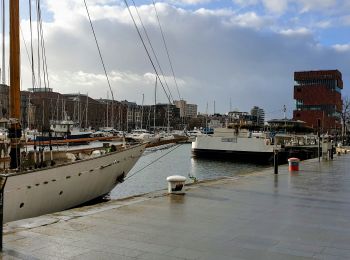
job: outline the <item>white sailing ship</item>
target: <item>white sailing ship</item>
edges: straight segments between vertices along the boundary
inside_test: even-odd
[[[36,151],[25,153],[21,149],[21,127],[19,123],[20,115],[20,78],[19,15],[19,0],[10,0],[10,26],[11,30],[10,39],[10,112],[10,124],[8,132],[8,138],[1,139],[0,146],[1,186],[3,190],[3,222],[7,222],[63,210],[76,206],[109,193],[117,184],[121,182],[143,153],[146,143],[129,147],[122,146],[107,150],[98,150],[86,155],[79,153],[75,154],[59,151],[52,152]]]

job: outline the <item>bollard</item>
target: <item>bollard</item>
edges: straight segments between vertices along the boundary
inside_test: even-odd
[[[278,150],[274,150],[274,174],[278,174]]]
[[[296,158],[290,158],[288,159],[289,167],[289,171],[291,172],[295,171],[299,171],[299,165],[300,159]]]
[[[186,179],[186,177],[178,175],[175,175],[167,177],[168,185],[168,192],[171,194],[184,194],[184,192],[182,192],[182,190],[184,186]]]
[[[333,146],[332,144],[330,151],[330,159],[333,160]]]

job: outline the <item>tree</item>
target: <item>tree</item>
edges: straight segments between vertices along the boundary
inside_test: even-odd
[[[341,102],[343,103],[342,106],[341,118],[342,128],[342,139],[344,142],[344,137],[346,136],[348,131],[347,124],[350,120],[350,101],[349,97],[344,97],[343,101]]]

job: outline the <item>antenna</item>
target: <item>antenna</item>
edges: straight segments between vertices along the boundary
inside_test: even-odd
[[[285,104],[283,107],[284,117],[285,120],[286,118],[286,109],[287,111],[286,106]]]

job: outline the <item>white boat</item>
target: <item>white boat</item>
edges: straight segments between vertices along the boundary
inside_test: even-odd
[[[135,141],[140,142],[149,142],[153,143],[159,141],[160,137],[151,133],[145,129],[134,129],[130,134],[126,135],[127,138],[132,139]]]
[[[280,134],[272,135],[268,132],[254,132],[247,129],[229,128],[216,128],[213,135],[198,135],[192,145],[192,151],[195,156],[202,157],[237,160],[255,163],[271,163],[273,160],[273,156],[274,150],[279,150],[280,162],[284,162],[287,156],[291,155],[292,152],[301,151],[306,153],[308,148],[311,154],[316,146],[316,137],[313,135],[302,135]]]
[[[10,92],[10,107],[9,112],[11,119],[8,133],[9,143],[6,139],[0,142],[1,157],[0,162],[0,170],[1,188],[3,188],[3,221],[7,222],[59,211],[76,206],[109,193],[117,184],[121,182],[144,152],[146,144],[142,144],[128,147],[113,147],[113,149],[94,151],[88,155],[78,157],[70,153],[59,151],[55,152],[51,151],[46,152],[36,151],[25,153],[20,149],[21,143],[21,127],[19,123],[20,113],[20,85],[19,28],[19,0],[11,0],[9,9],[11,19],[10,52],[10,69],[11,73]]]
[[[191,130],[187,132],[187,136],[188,135],[190,141],[194,142],[197,136],[200,136],[204,134],[199,130],[197,129],[193,129],[195,130]]]

